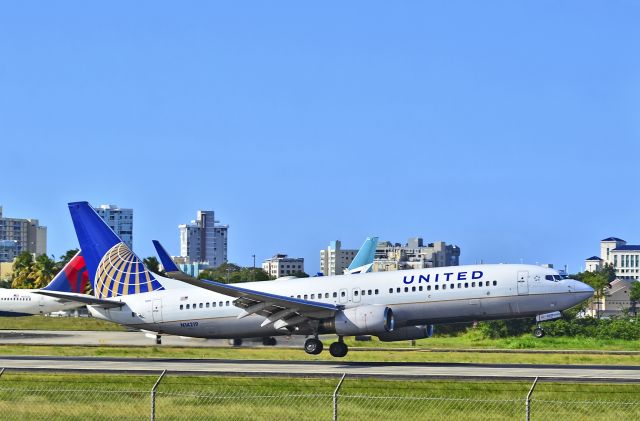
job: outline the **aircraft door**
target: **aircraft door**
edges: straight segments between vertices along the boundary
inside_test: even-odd
[[[518,271],[517,286],[518,295],[527,295],[529,292],[528,279],[529,281],[529,272],[527,271]]]
[[[162,312],[162,300],[158,299],[156,299],[151,301],[151,307],[152,319],[154,323],[158,323],[163,321]]]
[[[359,288],[355,288],[353,289],[352,290],[352,301],[355,303],[360,302],[361,298],[360,293],[361,292]]]
[[[348,302],[348,290],[346,289],[340,289],[339,292],[339,302],[342,304],[344,304]]]

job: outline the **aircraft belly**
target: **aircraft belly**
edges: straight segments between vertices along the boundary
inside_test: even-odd
[[[399,325],[415,325],[429,323],[450,323],[470,321],[517,318],[535,316],[542,313],[564,309],[569,306],[571,297],[563,297],[568,294],[555,294],[551,295],[528,295],[497,297],[489,297],[478,299],[468,299],[426,302],[392,306],[396,320]]]
[[[250,316],[239,320],[235,317],[184,320],[167,322],[163,322],[156,325],[159,330],[164,333],[184,336],[215,339],[225,339],[255,337],[286,335],[290,333],[286,330],[277,330],[272,327],[259,327],[264,318],[260,316]]]

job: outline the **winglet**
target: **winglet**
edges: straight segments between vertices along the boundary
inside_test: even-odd
[[[162,264],[165,272],[176,272],[180,270],[167,252],[158,240],[152,240],[154,246]]]

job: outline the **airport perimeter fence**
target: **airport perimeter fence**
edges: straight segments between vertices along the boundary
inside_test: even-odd
[[[75,373],[58,374],[11,371],[0,372],[0,420],[190,420],[377,420],[400,419],[425,420],[630,420],[640,419],[640,384],[598,383],[568,383],[522,380],[518,381],[448,380],[423,380],[329,377],[242,376],[213,374],[201,375],[164,374],[160,375]]]

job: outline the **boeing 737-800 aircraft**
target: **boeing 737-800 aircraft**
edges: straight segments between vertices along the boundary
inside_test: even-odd
[[[85,305],[76,301],[63,298],[46,296],[35,292],[42,290],[24,289],[0,289],[0,317],[11,317],[26,316],[49,313],[57,311],[74,309]],[[82,256],[79,251],[63,268],[43,290],[62,291],[67,292],[82,293],[89,282],[86,267]]]
[[[335,333],[339,340],[330,345],[330,354],[335,357],[344,357],[349,350],[342,340],[344,336],[373,335],[384,341],[396,341],[429,337],[429,324],[530,317],[566,309],[592,296],[593,289],[577,280],[561,278],[556,270],[530,265],[480,265],[346,275],[231,284],[196,279],[184,274],[170,274],[177,279],[167,278],[151,273],[138,258],[101,219],[87,202],[69,203],[72,219],[95,292],[95,298],[84,301],[94,316],[117,323],[154,332],[205,338],[236,338],[287,335],[306,335],[305,352],[319,355],[323,347],[318,334]],[[47,291],[39,291],[45,295],[73,299],[77,294]]]

